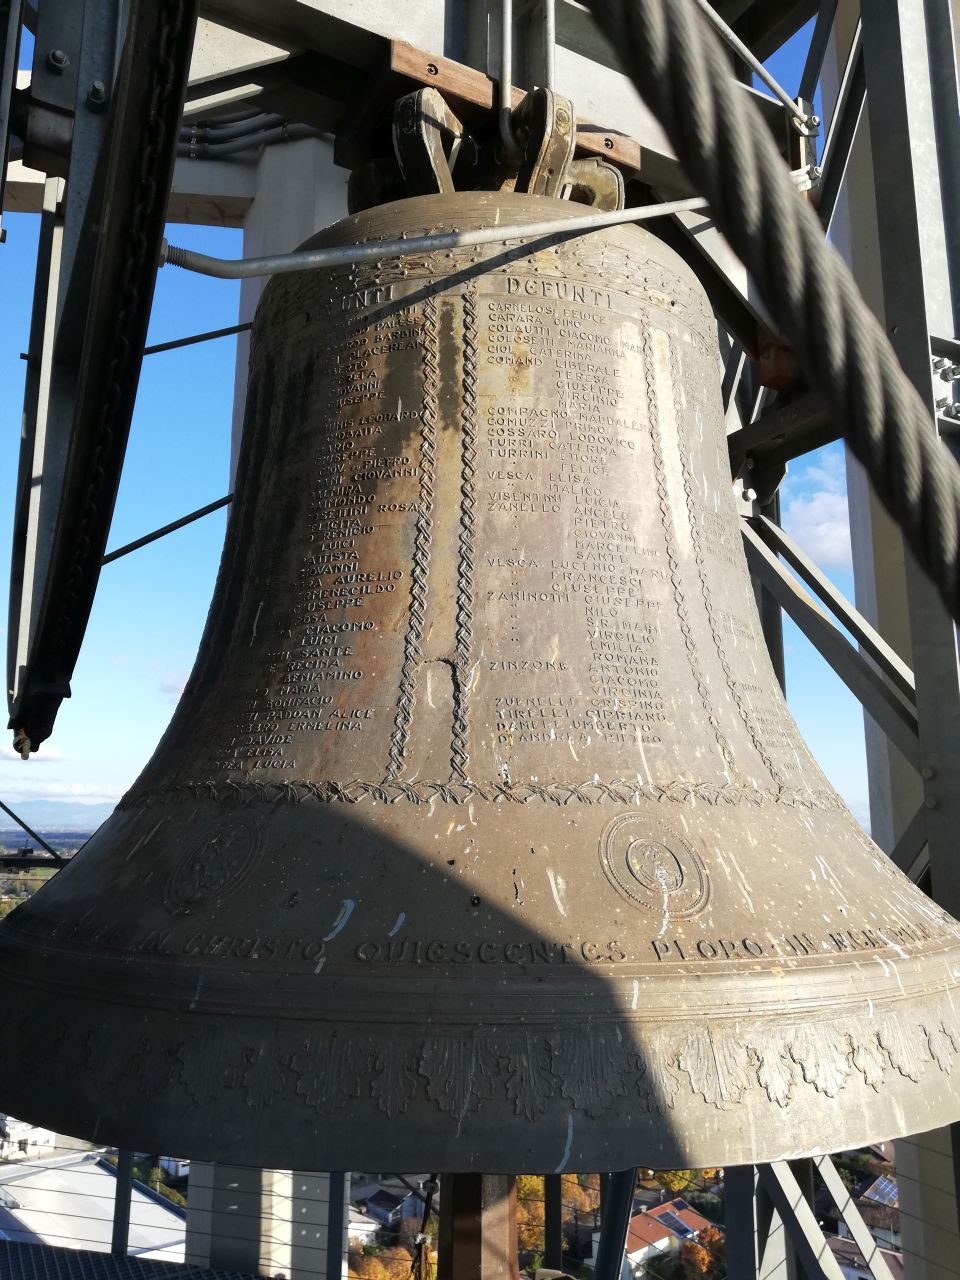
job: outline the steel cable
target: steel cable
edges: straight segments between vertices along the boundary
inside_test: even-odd
[[[748,96],[739,92],[718,39],[690,0],[588,0],[596,20],[618,53],[625,70],[664,128],[690,180],[707,199],[716,222],[750,272],[776,324],[795,349],[811,383],[822,393],[854,454],[862,462],[882,502],[906,535],[907,543],[929,575],[954,619],[960,618],[960,469],[934,430],[931,414],[899,365],[888,339],[865,303],[841,257],[824,241],[823,229],[810,207],[798,196],[770,134]]]

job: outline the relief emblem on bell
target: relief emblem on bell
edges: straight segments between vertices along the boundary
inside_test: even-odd
[[[604,830],[600,842],[600,858],[607,877],[620,893],[638,905],[662,913],[672,920],[689,919],[702,911],[709,900],[709,881],[703,862],[686,841],[664,825],[635,814],[625,814],[613,819]]]
[[[221,898],[239,888],[257,862],[262,844],[262,823],[247,818],[218,824],[206,830],[171,871],[164,891],[164,905],[174,915],[185,915],[214,898]]]

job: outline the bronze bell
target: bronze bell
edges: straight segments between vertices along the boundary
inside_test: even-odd
[[[742,554],[722,424],[714,321],[698,280],[647,230],[620,226],[545,249],[468,249],[274,278],[257,311],[237,494],[212,609],[196,666],[170,727],[141,778],[75,862],[0,925],[4,1106],[19,1116],[126,1148],[285,1168],[380,1168],[541,1172],[741,1163],[833,1150],[941,1125],[959,1118],[958,926],[912,885],[865,836],[818,770],[787,711],[766,656]],[[315,246],[566,215],[577,208],[548,198],[476,193],[411,199],[351,216],[311,241]]]

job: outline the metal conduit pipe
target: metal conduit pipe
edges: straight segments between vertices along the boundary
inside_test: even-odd
[[[543,15],[544,63],[545,77],[543,88],[553,89],[555,81],[556,18],[555,0],[542,0],[544,11]]]
[[[702,197],[696,196],[674,201],[524,224],[488,227],[470,231],[458,231],[394,240],[377,240],[361,244],[320,248],[264,257],[232,260],[203,254],[163,242],[160,262],[221,279],[239,279],[294,272],[428,252],[523,240],[538,241],[522,252],[535,252],[589,231],[707,208],[708,202]],[[802,189],[810,188],[809,169],[789,170],[789,178]]]
[[[286,118],[278,114],[256,113],[254,116],[244,121],[222,126],[215,124],[196,127],[189,126],[180,128],[180,141],[185,143],[198,142],[224,142],[280,126]]]
[[[510,226],[492,227],[391,240],[378,240],[361,244],[312,249],[281,255],[235,260],[223,259],[163,243],[160,264],[176,266],[219,279],[240,279],[352,264],[360,262],[441,250],[449,250],[519,240],[536,242],[523,247],[522,252],[535,252],[589,231],[704,208],[707,202],[698,197],[626,209]]]
[[[499,131],[506,156],[513,164],[519,164],[522,157],[522,152],[514,131],[512,121],[513,71],[513,7],[512,0],[501,0],[501,39],[499,81]]]
[[[695,0],[696,5],[707,18],[724,40],[767,86],[802,126],[809,126],[814,130],[819,124],[819,119],[805,113],[746,45],[716,11],[707,0]]]
[[[282,141],[291,141],[306,138],[315,138],[321,136],[320,131],[306,125],[292,124],[279,127],[221,142],[178,143],[177,155],[190,158],[217,158]]]
[[[249,108],[244,110],[213,116],[206,122],[204,127],[216,127],[228,125],[251,119],[264,114],[259,108]],[[194,126],[188,124],[181,125],[181,130],[188,130]]]

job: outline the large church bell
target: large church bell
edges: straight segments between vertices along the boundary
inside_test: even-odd
[[[222,565],[197,664],[169,728],[141,777],[79,857],[0,925],[4,1105],[17,1115],[122,1147],[287,1169],[376,1168],[542,1172],[745,1163],[845,1148],[941,1125],[959,1118],[958,926],[893,867],[852,818],[816,766],[785,706],[761,637],[734,509],[721,408],[714,317],[694,273],[651,231],[624,225],[537,250],[486,246],[275,277],[265,290],[254,323],[242,454]],[[436,192],[362,208],[309,242],[326,246],[557,217],[583,210],[563,193],[607,208],[624,198],[619,172],[597,161],[574,161],[570,105],[547,94],[527,101],[525,161],[503,189],[454,191],[445,164],[458,123],[422,94],[397,113],[397,163],[359,173],[351,187],[355,206],[404,188]],[[468,161],[479,176],[490,161],[481,149]]]

